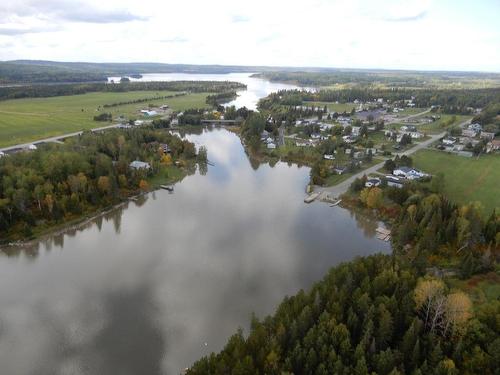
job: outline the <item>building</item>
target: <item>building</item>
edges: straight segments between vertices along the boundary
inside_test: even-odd
[[[447,137],[449,138],[444,138],[442,141],[443,144],[449,146],[454,145],[456,143],[456,139],[451,137]]]
[[[347,172],[348,170],[349,169],[345,166],[335,166],[333,169],[334,172],[340,175],[341,175]]]
[[[329,154],[326,154],[322,157],[326,160],[335,160],[335,157],[333,155]]]
[[[500,149],[500,139],[495,139],[497,140],[493,140],[487,144],[486,151],[486,152],[490,153],[491,152],[499,151]]]
[[[151,167],[149,163],[135,160],[137,161],[134,161],[129,164],[130,169],[131,168],[137,170],[147,170],[151,169]]]
[[[462,131],[462,135],[465,137],[473,138],[476,137],[477,133],[475,130],[469,129],[465,129],[463,130]]]
[[[384,177],[386,181],[388,186],[393,187],[402,188],[403,186],[403,182],[397,177],[390,175],[388,175]]]
[[[476,134],[482,131],[482,126],[478,123],[472,123],[474,124],[470,124],[468,127],[469,130],[472,130],[476,132]]]
[[[140,120],[136,120],[134,123],[135,126],[140,126],[144,124],[144,121]]]
[[[403,125],[402,127],[401,125],[400,131],[405,132],[416,132],[417,130],[416,126],[412,125]]]
[[[379,178],[369,178],[365,183],[365,187],[376,187],[380,186],[381,182],[381,179]]]
[[[495,133],[491,132],[487,132],[481,131],[480,136],[482,139],[489,140],[493,140],[495,137]]]
[[[28,150],[34,151],[32,150],[37,150],[37,146],[33,144],[32,144],[28,146]]]
[[[149,117],[154,116],[156,116],[158,114],[157,111],[153,110],[141,110],[140,112],[145,116]]]
[[[404,166],[402,166],[395,169],[394,168],[393,175],[396,176],[401,177],[412,180],[414,179],[418,179],[425,176],[425,174],[424,173],[413,168],[408,167]]]
[[[276,149],[276,144],[272,142],[268,142],[267,144],[267,148],[270,149]]]
[[[171,148],[167,145],[169,144],[161,144],[161,147],[164,153],[171,153]]]

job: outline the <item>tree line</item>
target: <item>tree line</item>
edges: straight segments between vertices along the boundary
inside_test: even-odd
[[[118,92],[141,91],[173,91],[215,93],[233,91],[246,89],[246,85],[237,82],[223,81],[165,81],[161,82],[133,82],[116,84],[100,83],[68,84],[40,85],[0,87],[0,100],[27,98],[48,97],[74,95],[78,95],[93,92]]]

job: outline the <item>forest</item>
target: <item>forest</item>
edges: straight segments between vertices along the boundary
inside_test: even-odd
[[[285,298],[273,315],[260,320],[254,317],[247,338],[241,329],[230,338],[222,351],[200,359],[188,370],[187,374],[223,374],[244,375],[267,374],[352,374],[357,375],[380,374],[448,375],[455,374],[497,374],[500,367],[500,344],[498,318],[500,311],[500,301],[494,300],[484,303],[474,309],[471,300],[465,293],[451,288],[440,279],[424,277],[409,263],[387,255],[375,255],[358,259],[333,268],[322,281],[315,284],[308,292],[300,291],[294,296]]]
[[[41,230],[56,224],[60,224],[115,204],[130,196],[149,189],[149,179],[159,173],[168,179],[186,174],[186,168],[196,162],[196,150],[193,144],[167,132],[153,129],[135,128],[126,130],[111,130],[101,133],[88,132],[79,137],[68,138],[64,144],[51,144],[41,145],[38,150],[30,152],[20,152],[0,158],[0,237],[3,242],[14,239],[29,238]],[[134,170],[128,166],[134,159],[150,163],[150,170]],[[166,154],[164,145],[168,145],[170,152]]]
[[[93,92],[118,92],[141,91],[176,91],[202,93],[218,93],[246,89],[245,85],[237,82],[221,81],[165,81],[161,82],[134,82],[115,84],[102,83],[72,84],[37,85],[0,87],[0,100],[62,96],[83,94]]]

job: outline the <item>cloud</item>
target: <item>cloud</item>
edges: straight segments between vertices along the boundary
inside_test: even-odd
[[[189,42],[189,39],[184,37],[177,36],[177,37],[170,38],[158,40],[158,42],[163,43],[185,43]]]
[[[56,26],[46,26],[42,27],[27,27],[29,28],[21,27],[0,27],[0,35],[13,36],[17,35],[30,34],[49,32],[57,31],[61,29],[60,27]]]
[[[250,21],[250,17],[242,15],[233,15],[231,18],[233,23],[239,23],[248,22]]]
[[[9,0],[4,3],[0,4],[0,16],[4,18],[10,19],[22,20],[28,18],[34,18],[48,22],[61,21],[65,21],[87,23],[121,23],[133,21],[146,21],[148,17],[137,15],[125,9],[117,8],[108,9],[99,7],[85,1],[53,0],[30,0],[19,3]]]
[[[408,22],[417,21],[423,19],[427,17],[428,13],[425,9],[424,11],[419,12],[418,14],[406,16],[394,17],[384,17],[383,20],[391,22]]]

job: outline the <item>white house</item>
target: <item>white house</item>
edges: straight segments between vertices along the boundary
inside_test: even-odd
[[[144,169],[147,170],[151,169],[151,167],[149,163],[135,160],[137,161],[130,162],[129,167],[136,170],[140,170]]]
[[[442,141],[443,144],[449,146],[454,145],[456,141],[456,139],[451,137],[447,137],[449,138],[444,138]]]
[[[403,186],[403,184],[399,178],[391,175],[390,175],[385,176],[385,177],[388,186],[393,187],[402,188]]]
[[[326,154],[322,157],[326,160],[335,160],[335,157],[333,155],[329,154]]]
[[[267,143],[267,148],[270,149],[276,149],[276,147],[275,143],[271,142]]]
[[[404,166],[402,166],[395,169],[394,168],[393,175],[396,176],[401,177],[412,180],[414,179],[418,179],[425,176],[426,175],[422,172],[413,168],[408,167]]]

